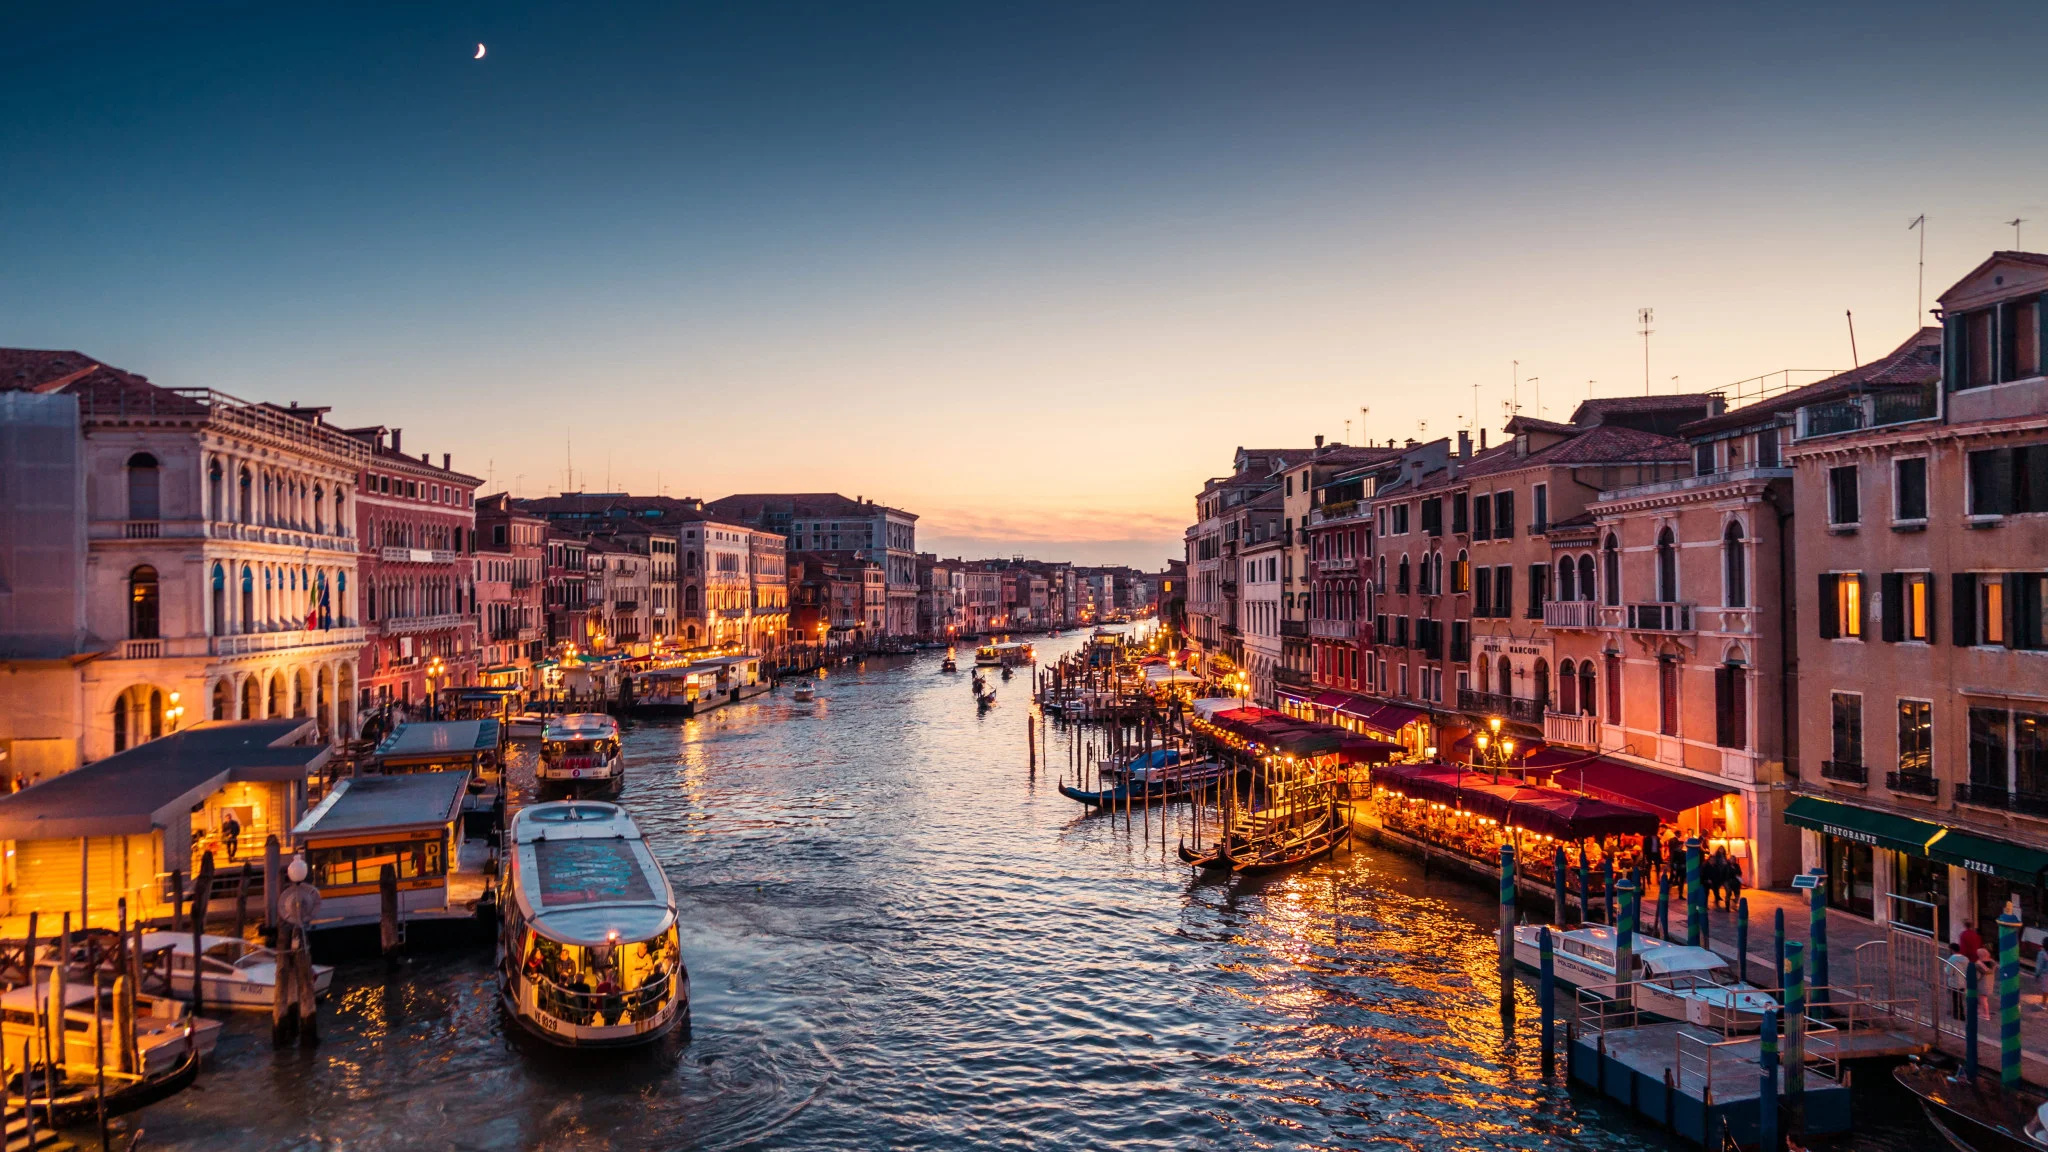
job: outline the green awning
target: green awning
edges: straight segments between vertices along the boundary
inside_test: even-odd
[[[1948,831],[1940,825],[1809,796],[1797,796],[1786,808],[1784,818],[1786,823],[1811,829],[1841,838],[1921,856],[1928,856],[1927,844]]]
[[[2030,884],[2038,883],[2043,869],[2048,867],[2048,854],[2019,845],[1949,829],[1929,845],[1925,854],[1932,859],[2015,882]]]

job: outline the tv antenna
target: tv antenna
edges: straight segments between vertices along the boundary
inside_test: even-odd
[[[1650,338],[1654,330],[1651,326],[1654,320],[1654,312],[1652,307],[1643,307],[1638,309],[1639,332],[1644,341],[1644,367],[1645,395],[1650,395]]]
[[[1536,410],[1537,418],[1541,419],[1543,415],[1540,393],[1540,377],[1530,377],[1523,381],[1537,386],[1534,391],[1534,406]]]
[[[1359,426],[1361,441],[1365,440],[1367,433],[1367,417],[1370,411],[1369,407],[1362,406],[1360,409],[1361,416]]]
[[[2016,217],[2006,223],[2015,229],[2015,242],[2014,246],[2016,250],[2024,248],[2021,241],[2021,225],[2026,222],[2025,218]]]
[[[1924,315],[1924,280],[1926,217],[1923,212],[1908,224],[1908,229],[1919,231],[1919,258],[1916,282],[1916,307],[1914,323],[1916,329],[1921,326]]]
[[[1845,310],[1845,314],[1852,351],[1851,367],[1860,366],[1860,359],[1857,352],[1852,310]]]

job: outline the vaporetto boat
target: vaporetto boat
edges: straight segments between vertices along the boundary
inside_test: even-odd
[[[527,1030],[552,1043],[574,1047],[621,1046],[649,1042],[668,1033],[688,1017],[688,974],[682,958],[674,893],[630,816],[619,806],[592,800],[536,804],[518,812],[509,831],[511,852],[501,878],[499,965],[502,1003],[510,1016]]]
[[[1710,949],[1674,944],[1639,935],[1634,938],[1628,982],[1630,999],[1637,1010],[1664,1018],[1727,1031],[1743,1031],[1760,1027],[1763,1011],[1779,1006],[1769,993],[1739,980],[1726,959]],[[1553,928],[1553,975],[1558,982],[1612,999],[1618,997],[1616,977],[1616,931],[1609,926],[1589,925],[1571,929]],[[1514,930],[1514,952],[1517,963],[1533,969],[1540,966],[1539,925],[1518,925]]]
[[[543,788],[566,789],[578,792],[588,791],[617,795],[623,788],[623,762],[617,721],[608,715],[597,713],[573,713],[550,718],[543,732],[540,762],[535,772],[537,781]]]

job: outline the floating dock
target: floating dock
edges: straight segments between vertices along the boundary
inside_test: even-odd
[[[1690,1025],[1663,1023],[1614,1029],[1577,1031],[1568,1044],[1569,1078],[1628,1105],[1643,1116],[1698,1144],[1719,1148],[1724,1132],[1742,1146],[1757,1145],[1762,1084],[1761,1043],[1756,1037],[1729,1038]],[[1810,1058],[1805,1075],[1805,1133],[1819,1135],[1847,1132],[1851,1123],[1850,1091],[1846,1084],[1817,1067],[1821,1062]],[[1789,1105],[1788,1077],[1781,1072],[1778,1085],[1781,1107]]]

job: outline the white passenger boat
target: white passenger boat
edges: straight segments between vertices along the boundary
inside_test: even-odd
[[[986,667],[1012,667],[1033,662],[1035,658],[1032,645],[1022,642],[1007,642],[981,646],[976,650],[975,665]]]
[[[187,1004],[171,997],[142,994],[136,996],[136,1043],[145,1078],[169,1074],[194,1050],[201,1061],[213,1052],[223,1026],[221,1021],[192,1016]],[[24,1040],[33,1048],[32,1063],[44,1060],[45,1036],[37,1026],[38,1012],[47,1017],[55,995],[47,966],[39,968],[37,985],[17,987],[0,994],[0,1035],[18,1059]],[[73,978],[63,985],[64,1042],[60,1058],[67,1066],[96,1066],[94,990],[92,983]],[[101,988],[98,1018],[107,1029],[106,1043],[111,1064],[116,1050],[115,1015],[112,989]]]
[[[687,1019],[689,993],[672,890],[630,816],[616,805],[591,801],[542,803],[521,809],[510,828],[512,851],[501,878],[499,962],[502,1004],[524,1028],[551,1042],[572,1047],[622,1046],[655,1040]]]
[[[209,1007],[226,1007],[268,1011],[273,1007],[276,979],[276,954],[270,949],[233,936],[205,935],[201,936],[204,1004]],[[190,998],[192,983],[192,938],[189,933],[147,932],[141,940],[144,951],[172,948],[171,990],[175,995]],[[330,988],[334,972],[332,966],[314,964],[313,969],[316,993],[324,996]]]
[[[513,738],[538,738],[543,735],[548,721],[547,713],[529,710],[513,717],[508,723],[508,735]]]
[[[801,683],[794,688],[792,695],[792,701],[796,703],[811,703],[815,701],[816,695],[814,686],[808,683]]]
[[[1778,1006],[1771,994],[1739,980],[1724,958],[1709,949],[1671,944],[1638,934],[1633,941],[1630,970],[1631,1000],[1637,1010],[1665,1018],[1723,1030],[1744,1030],[1760,1027],[1762,1011]],[[1609,926],[1589,925],[1565,930],[1552,925],[1554,977],[1561,983],[1611,998],[1616,995],[1616,931]],[[1515,962],[1532,969],[1540,966],[1539,925],[1518,925],[1514,930]]]
[[[544,787],[551,785],[576,789],[584,788],[616,795],[623,787],[623,761],[617,721],[605,714],[578,713],[551,717],[542,736],[541,760],[536,770],[537,781]]]

